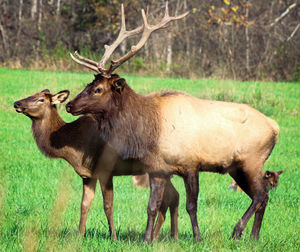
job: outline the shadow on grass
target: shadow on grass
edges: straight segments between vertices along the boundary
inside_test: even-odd
[[[137,242],[139,243],[144,241],[144,232],[139,232],[132,230],[128,231],[122,232],[117,232],[117,240],[120,241],[124,241]],[[108,231],[104,232],[98,229],[94,228],[90,228],[86,230],[84,237],[84,239],[107,240],[112,240],[112,239]],[[82,237],[79,232],[79,231],[75,230],[71,230],[67,228],[65,228],[60,232],[59,237],[61,240],[68,239],[72,237]]]
[[[60,240],[67,240],[72,238],[70,237],[76,237],[85,239],[90,240],[108,240],[113,241],[108,231],[104,232],[98,229],[94,228],[88,228],[85,233],[84,238],[80,235],[79,231],[75,230],[71,230],[67,228],[65,228],[58,234]],[[119,231],[118,229],[117,234],[117,241],[127,242],[134,243],[144,243],[144,231],[140,232],[133,230]],[[157,241],[160,242],[169,242],[176,241],[176,239],[171,238],[169,230],[164,230],[162,231],[161,231]],[[179,239],[186,240],[193,240],[193,237],[192,232],[182,232],[184,233],[179,233]]]

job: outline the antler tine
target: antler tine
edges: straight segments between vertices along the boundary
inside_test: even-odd
[[[71,52],[70,54],[72,59],[77,63],[99,73],[106,77],[110,77],[111,73],[118,67],[137,53],[145,44],[153,31],[163,28],[170,22],[174,20],[179,20],[188,15],[188,11],[178,16],[172,17],[169,16],[168,3],[166,1],[165,14],[162,20],[156,25],[149,25],[147,19],[145,12],[142,8],[143,25],[140,26],[133,30],[129,31],[126,30],[125,18],[124,7],[122,3],[121,8],[121,20],[120,31],[118,36],[116,40],[109,46],[105,44],[105,52],[103,56],[99,62],[94,61],[83,57],[76,51],[75,54],[79,59],[75,58]],[[110,57],[117,47],[128,37],[138,34],[143,31],[142,37],[138,43],[134,46],[132,46],[130,51],[125,55],[116,61],[112,60],[110,67],[106,69],[105,66],[106,62]],[[148,9],[147,14],[148,16]]]
[[[115,50],[121,43],[123,41],[128,37],[135,35],[139,33],[143,30],[143,26],[140,26],[133,30],[129,31],[126,30],[124,7],[122,3],[121,8],[121,28],[119,34],[117,38],[110,46],[106,45],[105,48],[105,52],[102,58],[97,65],[97,66],[101,72],[109,76],[111,72],[111,67],[107,69],[105,69],[105,64],[106,62]]]
[[[124,7],[122,3],[121,8],[121,21],[120,30],[119,34],[117,38],[110,46],[106,45],[105,46],[105,52],[103,56],[99,62],[96,62],[92,60],[86,58],[82,56],[76,51],[75,54],[79,59],[77,59],[71,52],[70,54],[72,59],[77,63],[107,77],[109,77],[111,73],[111,67],[107,69],[105,68],[105,64],[111,55],[120,44],[120,43],[128,37],[135,35],[143,31],[143,26],[140,26],[133,30],[129,31],[126,30],[125,18]]]
[[[111,61],[111,65],[109,70],[110,72],[108,73],[111,73],[118,67],[137,53],[145,44],[153,31],[163,28],[170,22],[174,20],[178,20],[183,18],[187,15],[188,15],[189,11],[186,12],[178,16],[172,17],[169,16],[168,6],[168,2],[166,2],[165,13],[165,14],[162,20],[156,25],[149,25],[147,19],[146,15],[144,10],[142,8],[142,15],[144,26],[144,28],[142,36],[139,42],[134,46],[132,46],[131,50],[125,55],[120,58],[120,59]]]
[[[91,64],[95,66],[97,66],[98,63],[94,61],[84,57],[79,54],[78,51],[75,51],[74,55],[75,53],[75,57],[76,56],[81,60],[87,63]]]
[[[70,53],[71,58],[77,63],[80,65],[81,65],[88,68],[89,69],[98,72],[96,73],[101,73],[97,67],[86,62],[84,62],[80,60],[75,57],[74,57],[72,53]]]
[[[166,1],[165,12],[165,17],[169,17],[169,12],[168,5],[168,1]]]

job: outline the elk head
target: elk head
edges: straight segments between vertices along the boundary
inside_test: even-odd
[[[71,113],[74,115],[89,113],[98,113],[107,111],[113,103],[119,103],[118,96],[122,95],[122,92],[127,85],[125,80],[121,78],[116,74],[112,74],[115,69],[135,55],[145,44],[149,38],[152,32],[166,27],[166,26],[170,21],[181,19],[186,16],[188,12],[178,16],[172,17],[169,16],[168,7],[168,3],[166,3],[165,14],[162,20],[157,25],[149,25],[144,10],[142,10],[143,25],[133,30],[129,31],[126,30],[125,21],[124,8],[121,4],[121,26],[119,34],[116,40],[109,46],[105,45],[105,52],[101,60],[98,62],[85,58],[75,52],[75,56],[70,54],[73,60],[79,64],[97,73],[93,82],[87,85],[85,89],[70,102],[66,106],[67,112]],[[132,46],[130,51],[128,53],[117,60],[112,60],[109,67],[105,69],[105,64],[119,44],[128,37],[141,33],[142,31],[142,35],[140,40],[136,45]]]
[[[40,119],[47,115],[51,108],[55,107],[55,104],[61,103],[65,101],[68,97],[69,95],[69,91],[67,90],[61,91],[58,93],[54,95],[52,95],[48,89],[46,89],[42,91],[26,98],[15,102],[14,107],[18,113],[22,113],[27,116],[33,119]]]
[[[283,171],[281,170],[277,172],[275,171],[266,171],[264,174],[264,181],[268,189],[271,189],[277,187],[279,179],[279,175],[282,174]]]

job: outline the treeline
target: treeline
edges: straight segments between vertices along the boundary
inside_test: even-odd
[[[172,24],[167,29],[154,33],[144,48],[138,55],[122,66],[121,70],[126,72],[191,77],[204,77],[242,79],[300,80],[300,13],[299,2],[294,0],[213,0],[209,1],[197,0],[169,0],[170,15],[177,15],[189,10],[190,14],[185,19]],[[164,2],[156,0],[151,1],[131,0],[122,1],[112,0],[0,0],[0,62],[2,66],[65,70],[80,69],[71,60],[68,53],[79,50],[82,55],[99,60],[104,50],[104,45],[112,43],[118,34],[120,19],[120,3],[124,2],[127,28],[133,29],[142,24],[141,8],[149,9],[149,23],[154,24],[162,18],[164,11]],[[121,44],[116,53],[115,57],[126,53],[139,38],[138,36]]]

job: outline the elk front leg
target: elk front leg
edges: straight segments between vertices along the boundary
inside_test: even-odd
[[[92,201],[94,197],[96,184],[97,180],[95,179],[87,178],[83,178],[83,191],[81,205],[81,214],[79,226],[79,231],[81,235],[84,235],[85,231],[87,217]]]
[[[99,179],[103,197],[103,201],[104,209],[107,219],[109,227],[110,236],[114,237],[113,238],[113,240],[117,240],[117,238],[114,226],[113,219],[113,182],[111,174],[110,176],[103,176],[101,177],[103,178]]]
[[[199,188],[198,174],[198,170],[192,172],[188,172],[184,177],[184,181],[186,190],[186,209],[190,217],[192,225],[193,231],[193,236],[195,241],[201,241],[202,239],[199,229],[198,225],[197,216],[197,204]]]
[[[146,230],[145,235],[145,240],[147,243],[151,243],[153,239],[153,228],[158,209],[160,208],[163,197],[166,182],[166,178],[162,177],[156,176],[149,174],[150,180],[150,195],[147,212],[148,213],[148,217]]]

